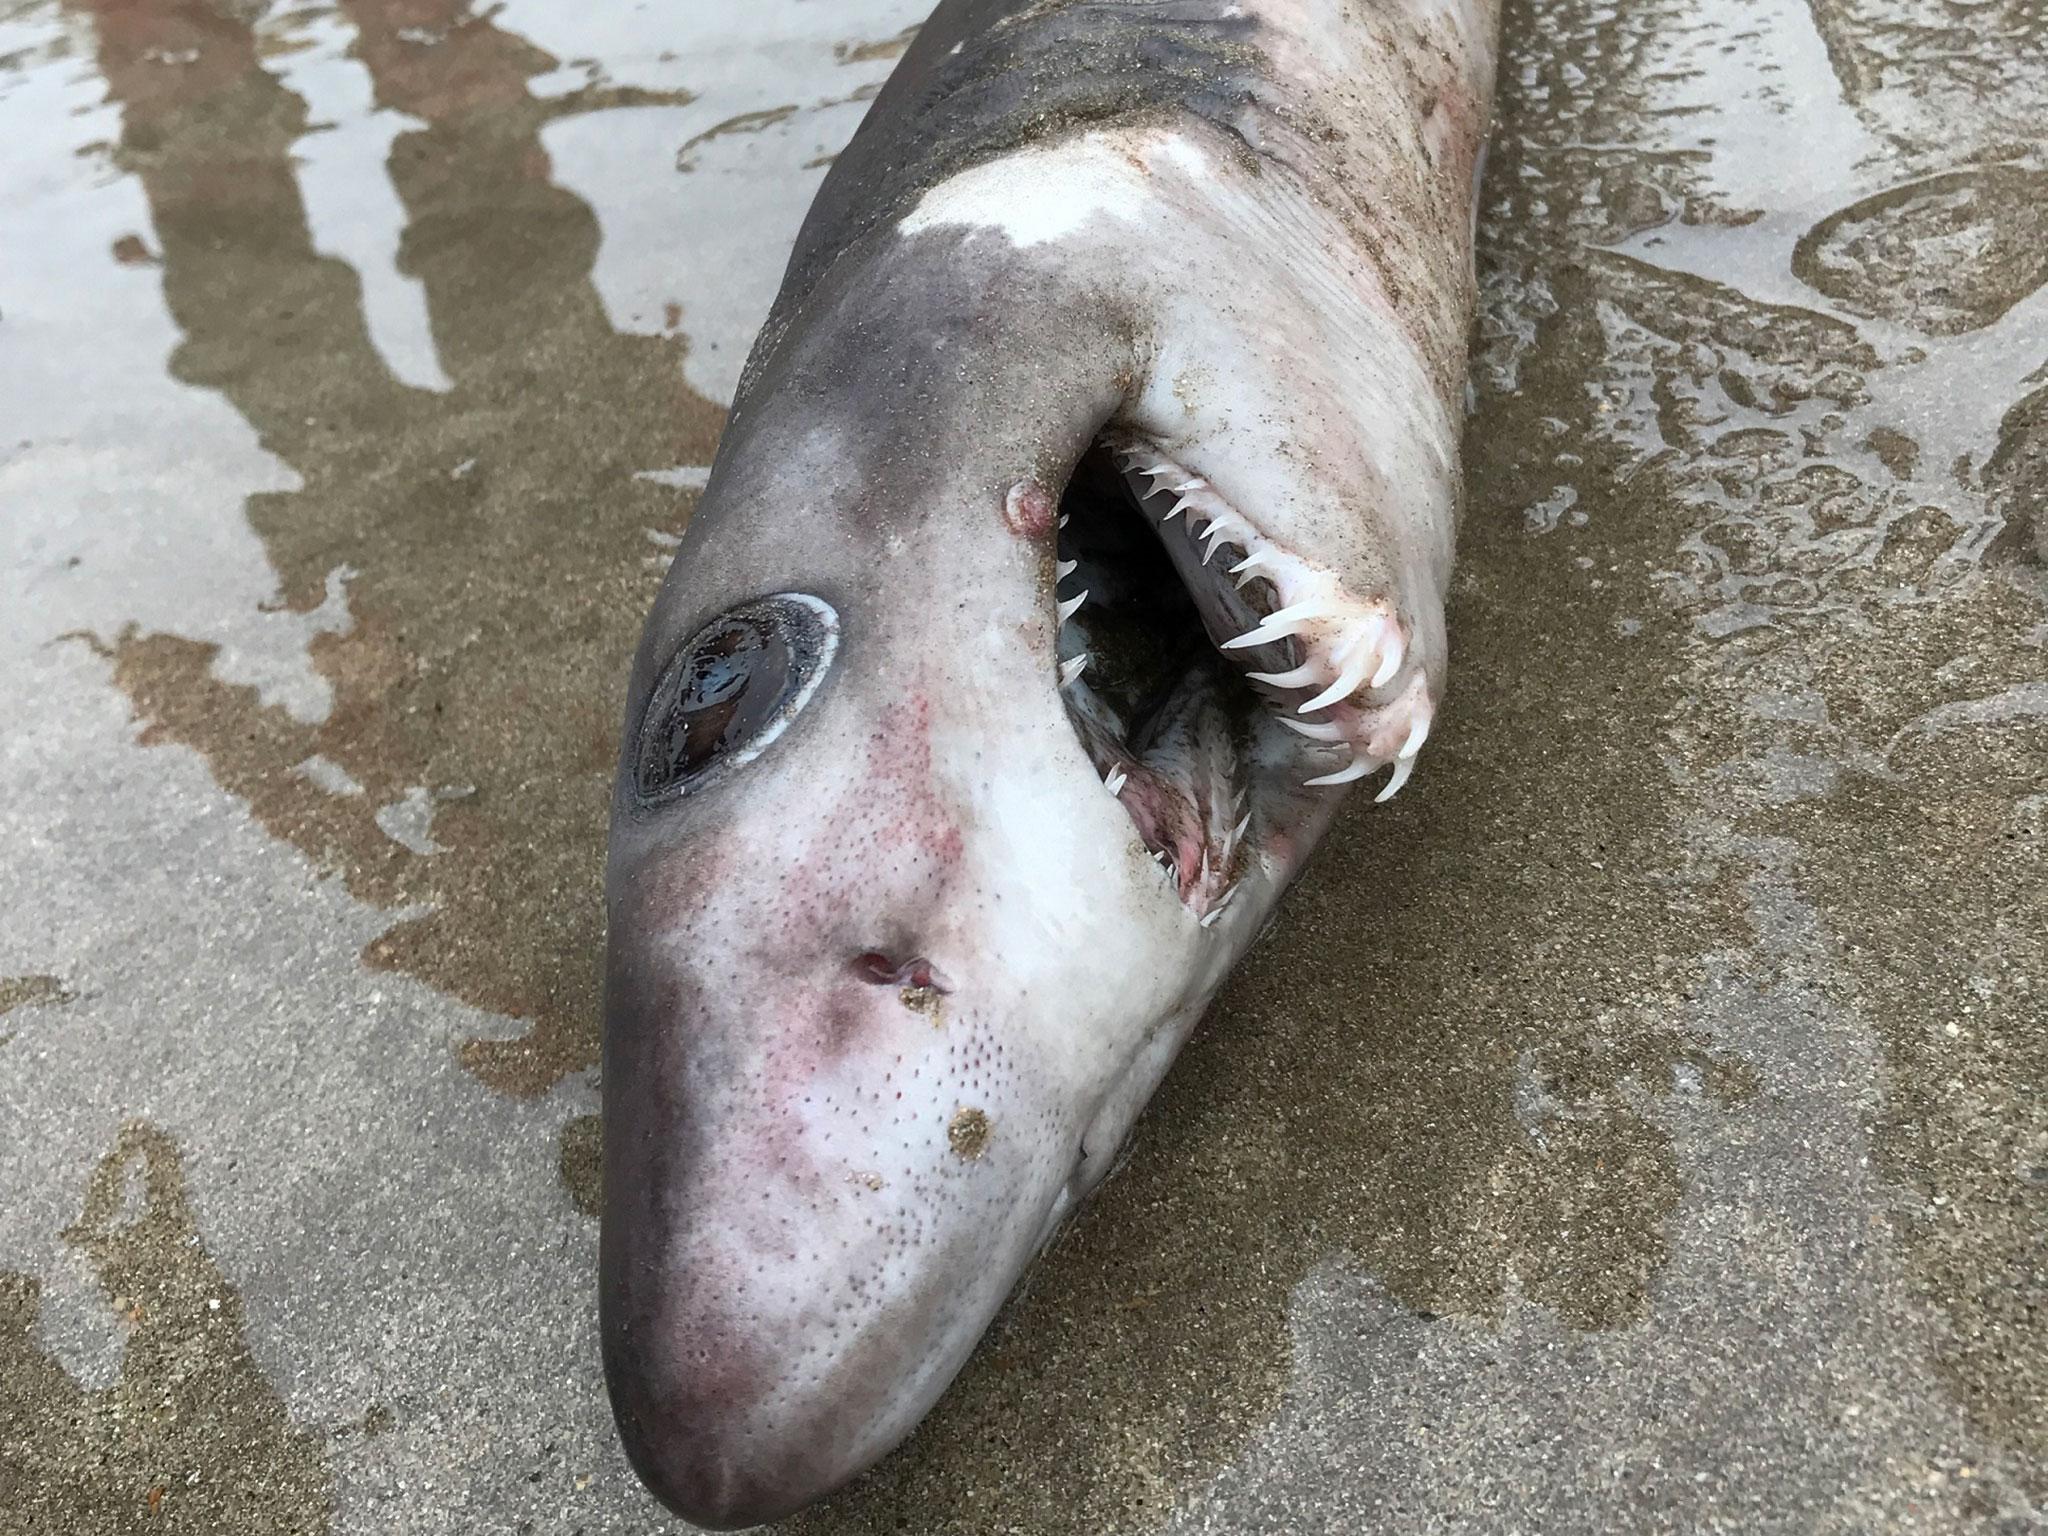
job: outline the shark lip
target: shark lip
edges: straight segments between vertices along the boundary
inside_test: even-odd
[[[1389,602],[1350,595],[1337,575],[1272,537],[1199,471],[1143,437],[1111,429],[1083,457],[1061,498],[1055,590],[1059,684],[1069,717],[1109,791],[1124,804],[1142,840],[1204,927],[1216,922],[1265,840],[1302,818],[1304,802],[1385,768],[1392,770],[1375,798],[1387,800],[1403,786],[1430,728],[1432,705],[1421,669],[1413,664],[1406,627]]]

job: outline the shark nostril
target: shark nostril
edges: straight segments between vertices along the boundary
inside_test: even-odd
[[[852,966],[854,972],[864,980],[880,985],[894,984],[898,970],[898,962],[882,952],[871,950],[860,954],[853,959]]]
[[[855,956],[851,967],[861,979],[875,984],[944,992],[950,989],[939,979],[931,963],[922,956],[906,960],[899,960],[879,950],[870,950]]]

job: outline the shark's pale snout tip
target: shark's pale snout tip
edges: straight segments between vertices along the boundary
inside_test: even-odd
[[[605,1374],[614,1418],[628,1461],[643,1484],[667,1509],[696,1527],[714,1530],[738,1530],[776,1522],[831,1492],[846,1476],[815,1459],[806,1435],[770,1433],[731,1396],[735,1368],[744,1373],[743,1361],[700,1359],[659,1364],[659,1353],[636,1348],[608,1318],[604,1331]]]

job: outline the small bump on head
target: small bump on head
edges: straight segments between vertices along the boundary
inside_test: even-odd
[[[1027,479],[1018,482],[1011,487],[1005,498],[1002,514],[1005,525],[1014,535],[1029,539],[1042,539],[1050,537],[1054,530],[1057,513],[1057,500],[1046,488],[1035,481]]]

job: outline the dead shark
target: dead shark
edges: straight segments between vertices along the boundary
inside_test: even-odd
[[[1099,1182],[1196,1020],[1301,867],[1352,782],[1392,795],[1415,765],[1443,687],[1478,170],[1490,107],[1497,0],[945,0],[930,17],[818,194],[746,371],[705,491],[643,637],[631,681],[608,853],[601,1318],[606,1378],[626,1451],[651,1490],[689,1520],[722,1528],[777,1519],[851,1479],[903,1439],[942,1393],[1031,1259]]]

